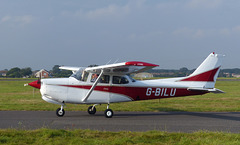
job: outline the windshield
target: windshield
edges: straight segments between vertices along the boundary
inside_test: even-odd
[[[86,81],[88,76],[88,73],[83,70],[85,69],[81,68],[77,71],[77,72],[71,75],[71,77],[73,77],[78,80],[82,81]]]

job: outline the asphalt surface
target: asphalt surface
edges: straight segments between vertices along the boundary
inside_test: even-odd
[[[115,112],[113,118],[105,118],[102,112],[98,112],[94,115],[90,115],[86,112],[72,112],[67,110],[64,117],[57,117],[54,111],[0,111],[0,128],[3,129],[11,128],[32,130],[33,129],[43,128],[62,129],[87,129],[105,131],[143,131],[156,130],[172,132],[193,132],[202,130],[207,131],[219,131],[236,133],[240,133],[240,112],[210,112],[206,113],[198,112]]]

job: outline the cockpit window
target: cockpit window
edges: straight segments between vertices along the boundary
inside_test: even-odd
[[[129,82],[127,78],[123,76],[113,76],[113,80],[112,83],[115,84],[128,84]]]
[[[93,82],[95,82],[97,79],[99,75],[97,74],[92,74],[91,79],[90,81]]]
[[[79,69],[77,72],[72,74],[71,77],[73,77],[78,80],[81,80],[82,72],[83,71]]]
[[[83,70],[85,69],[80,69],[75,73],[70,76],[73,77],[78,80],[81,81],[87,81],[87,80],[89,73],[85,71]]]
[[[109,83],[110,77],[109,75],[103,75],[100,79],[100,81],[98,82],[103,83]],[[93,82],[95,82],[97,79],[99,75],[100,74],[92,74],[91,79],[90,81]]]

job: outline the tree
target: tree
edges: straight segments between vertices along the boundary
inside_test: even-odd
[[[95,64],[91,64],[93,65],[89,65],[88,67],[94,67],[99,66]]]
[[[21,75],[27,77],[25,76],[30,76],[32,73],[32,71],[30,67],[26,67],[28,68],[24,68],[20,70],[20,73]]]
[[[57,65],[54,65],[53,69],[52,67],[52,75],[55,77],[69,77],[72,73],[72,71],[66,70],[60,70],[59,67],[61,66]]]
[[[179,71],[183,76],[187,76],[187,75],[189,71],[186,67],[182,67],[182,69],[181,67]]]
[[[61,70],[60,76],[58,77],[68,77],[72,75],[72,71],[68,70]]]
[[[17,67],[10,69],[7,73],[7,77],[17,78],[21,77],[21,72],[20,74],[21,69]]]
[[[60,67],[59,65],[54,65],[53,70],[52,68],[52,73],[55,75],[59,74],[60,72],[59,66]]]

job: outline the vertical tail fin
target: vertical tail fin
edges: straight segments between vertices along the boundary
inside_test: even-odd
[[[189,76],[182,79],[179,81],[188,81],[193,83],[196,82],[200,82],[197,84],[201,85],[200,84],[202,85],[198,87],[209,88],[214,88],[217,77],[219,73],[222,61],[223,55],[216,54],[213,52],[208,56],[196,70],[190,75]]]

